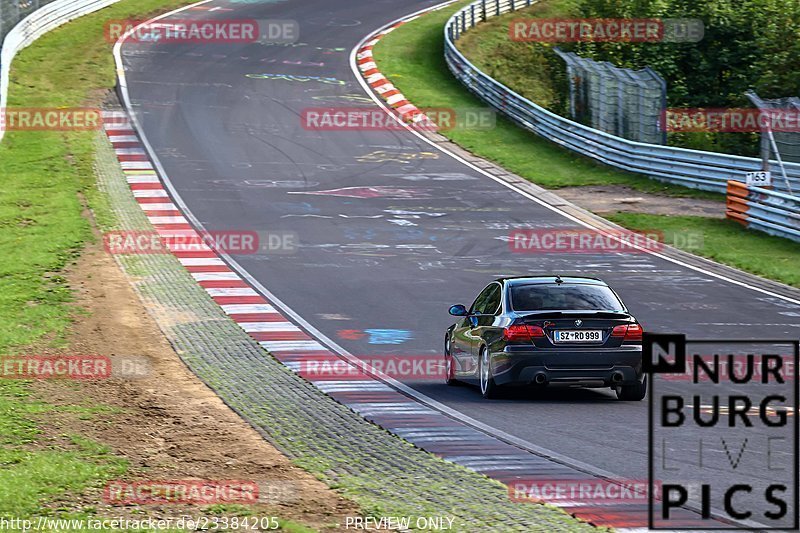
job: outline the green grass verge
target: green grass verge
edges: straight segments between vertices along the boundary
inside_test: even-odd
[[[103,411],[102,407],[86,408],[74,406],[68,407],[57,407],[30,399],[27,384],[19,381],[3,381],[0,385],[0,518],[11,519],[31,519],[35,517],[43,517],[84,519],[91,517],[91,510],[85,510],[79,513],[46,509],[42,506],[46,501],[64,494],[80,492],[101,482],[124,474],[127,465],[125,461],[113,455],[108,448],[78,435],[61,435],[63,443],[46,447],[37,445],[40,433],[35,420],[55,411],[68,411],[79,414],[82,419]]]
[[[645,192],[679,196],[721,199],[721,195],[658,182],[639,175],[617,171],[562,149],[498,116],[496,127],[490,130],[458,128],[443,132],[449,138],[470,151],[544,187],[551,188],[588,185],[623,185]],[[483,103],[466,90],[451,74],[443,58],[443,26],[453,12],[470,2],[465,0],[447,8],[428,14],[397,29],[383,38],[372,50],[381,70],[409,100],[419,107],[440,107],[458,109],[485,107]]]
[[[723,195],[696,192],[679,186],[667,186],[644,177],[618,172],[592,163],[563,150],[505,120],[498,119],[497,129],[484,131],[452,129],[441,133],[478,156],[492,161],[533,182],[548,188],[582,185],[626,185],[644,192],[653,192],[677,196],[698,196],[723,200]],[[681,239],[687,235],[702,234],[702,246],[686,250],[691,252],[763,277],[800,287],[800,244],[747,229],[729,220],[620,213],[606,218],[631,229],[659,230],[663,232],[669,244],[682,245]],[[380,69],[411,102],[420,107],[470,108],[483,105],[453,77],[443,59],[443,27],[450,15],[469,1],[464,1],[406,24],[387,35],[375,46],[373,53]],[[484,45],[472,41],[468,48],[475,49]],[[491,51],[493,45],[488,43],[484,50]]]
[[[568,83],[564,61],[553,52],[554,43],[527,43],[509,40],[509,25],[514,19],[525,18],[565,19],[581,18],[581,0],[543,0],[529,7],[489,19],[478,27],[465,33],[457,42],[457,47],[478,68],[490,76],[500,81],[519,94],[558,114],[565,114],[568,110]]]
[[[751,273],[800,288],[800,244],[790,240],[746,229],[737,223],[729,220],[689,216],[668,216],[621,212],[605,218],[632,230],[656,230],[664,232],[665,243]]]
[[[0,354],[21,353],[32,344],[65,348],[65,332],[71,321],[80,318],[69,305],[71,294],[61,273],[93,237],[89,221],[81,214],[89,204],[100,217],[109,217],[110,212],[94,185],[94,133],[20,132],[8,132],[0,148],[0,272]],[[30,519],[37,517],[80,519],[92,517],[93,509],[77,511],[47,507],[47,503],[103,484],[126,473],[127,464],[102,445],[77,435],[63,435],[58,442],[42,445],[38,422],[57,412],[68,411],[87,421],[106,408],[63,407],[45,404],[30,397],[29,385],[22,381],[0,380],[0,518]],[[20,53],[12,66],[9,106],[32,107],[98,106],[106,91],[114,87],[115,75],[111,46],[103,40],[103,26],[106,20],[135,18],[188,1],[184,0],[127,0],[51,32]]]
[[[0,328],[0,354],[44,340],[55,346],[63,345],[63,334],[72,319],[69,307],[70,292],[59,272],[73,260],[92,237],[89,221],[81,214],[87,199],[101,220],[110,213],[94,186],[94,132],[8,132],[0,147],[0,162],[3,178],[0,182]],[[46,35],[18,55],[12,66],[9,107],[60,107],[99,106],[100,100],[115,83],[115,68],[110,44],[104,41],[103,28],[107,20],[140,18],[150,13],[188,3],[188,0],[126,0],[95,14],[84,17]]]

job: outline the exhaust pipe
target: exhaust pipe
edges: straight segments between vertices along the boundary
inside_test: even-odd
[[[547,383],[547,377],[545,373],[541,372],[536,374],[534,378],[534,382],[539,385],[543,385]]]
[[[611,378],[613,383],[621,383],[624,379],[624,375],[620,372],[614,372],[616,373],[612,374],[612,378]]]

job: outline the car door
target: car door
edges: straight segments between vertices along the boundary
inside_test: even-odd
[[[468,318],[470,328],[466,336],[470,339],[470,354],[468,367],[471,374],[477,375],[478,362],[480,353],[480,348],[483,343],[482,337],[487,328],[493,327],[496,315],[500,307],[502,290],[499,283],[494,282],[485,288],[476,300],[470,310],[470,314]]]
[[[471,340],[468,336],[471,327],[469,317],[461,317],[455,325],[453,330],[449,347],[450,353],[453,359],[456,375],[464,375],[466,371],[464,365],[468,364],[471,356]]]
[[[456,374],[462,376],[466,376],[474,372],[472,357],[473,343],[471,332],[474,327],[473,323],[474,321],[472,316],[467,316],[462,318],[457,322],[453,331],[451,346],[451,354],[454,358]],[[468,309],[470,313],[486,300],[493,285],[490,285],[483,289],[473,303]]]

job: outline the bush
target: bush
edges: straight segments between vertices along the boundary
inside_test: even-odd
[[[668,82],[668,103],[670,107],[706,108],[729,107],[752,107],[744,94],[749,89],[754,89],[763,99],[800,95],[800,3],[796,0],[582,0],[581,7],[582,16],[592,18],[699,18],[706,25],[705,38],[700,43],[580,43],[567,47],[583,56],[625,67],[637,69],[649,66],[661,74]],[[758,135],[738,134],[682,134],[670,137],[670,143],[754,156],[758,148]]]

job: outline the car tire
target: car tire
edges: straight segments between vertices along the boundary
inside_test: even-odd
[[[450,351],[450,338],[448,334],[445,339],[444,355],[445,361],[445,383],[449,386],[456,386],[461,383],[455,378],[455,363]]]
[[[646,397],[647,391],[647,377],[645,376],[642,381],[632,385],[624,385],[616,387],[616,394],[618,399],[624,401],[641,401]]]
[[[497,386],[494,380],[488,355],[488,350],[485,346],[481,348],[479,359],[479,383],[482,396],[486,399],[494,399],[498,397],[499,393],[499,386]]]

